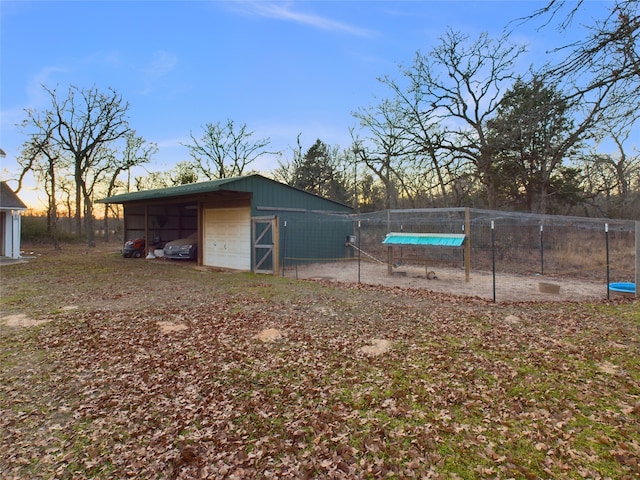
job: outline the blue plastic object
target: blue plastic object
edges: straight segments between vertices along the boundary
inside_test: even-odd
[[[388,233],[382,243],[388,245],[398,245],[396,246],[409,245],[436,246],[444,246],[457,247],[462,246],[466,236],[462,234],[421,233]]]
[[[622,293],[635,294],[636,290],[635,283],[631,282],[614,282],[609,284],[609,290]]]

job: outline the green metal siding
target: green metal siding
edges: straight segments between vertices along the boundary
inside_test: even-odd
[[[280,263],[286,258],[285,265],[344,259],[352,255],[352,249],[345,246],[347,236],[353,235],[353,223],[349,215],[343,214],[329,214],[306,212],[280,212],[271,212],[278,217],[280,237]]]
[[[280,264],[287,258],[287,265],[304,262],[342,259],[352,254],[352,249],[345,246],[347,236],[353,234],[353,227],[351,219],[348,214],[352,213],[351,207],[286,185],[259,175],[231,178],[148,191],[128,193],[100,200],[99,203],[125,203],[125,211],[133,213],[136,209],[131,209],[135,205],[143,213],[145,207],[153,209],[156,204],[162,204],[164,208],[175,203],[177,205],[183,204],[195,205],[199,202],[206,202],[207,208],[220,201],[229,201],[234,198],[233,191],[246,198],[245,193],[251,193],[251,217],[264,217],[277,216],[279,220],[280,244]],[[139,227],[131,228],[138,233]]]
[[[286,266],[294,264],[341,259],[350,254],[350,250],[344,246],[346,237],[354,232],[351,219],[348,215],[353,211],[350,207],[260,176],[250,176],[234,181],[232,190],[252,192],[252,217],[277,216],[279,221],[280,263]]]

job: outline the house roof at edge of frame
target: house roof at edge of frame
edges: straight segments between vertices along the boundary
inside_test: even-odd
[[[13,190],[8,186],[6,182],[0,180],[0,210],[27,210],[28,207],[24,204]]]
[[[136,201],[153,200],[189,196],[225,190],[223,187],[230,187],[235,183],[252,177],[257,178],[266,182],[271,182],[300,192],[304,194],[316,197],[343,207],[352,208],[349,206],[341,203],[301,189],[281,183],[258,174],[252,174],[252,175],[233,177],[170,187],[125,193],[98,200],[95,202],[104,204],[111,203],[121,204]]]

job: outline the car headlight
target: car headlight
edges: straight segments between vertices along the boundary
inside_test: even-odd
[[[191,250],[192,246],[193,245],[190,244],[186,245],[181,245],[180,247],[180,251],[187,252]]]

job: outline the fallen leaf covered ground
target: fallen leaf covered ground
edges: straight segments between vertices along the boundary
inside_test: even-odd
[[[123,259],[109,247],[86,252],[67,245],[61,252],[47,249],[27,264],[2,266],[2,316],[0,332],[0,478],[555,478],[628,479],[640,477],[640,315],[638,303],[628,300],[594,303],[502,303],[433,293],[425,290],[304,281],[196,268],[193,263]],[[22,315],[20,323],[10,327],[5,319]]]

